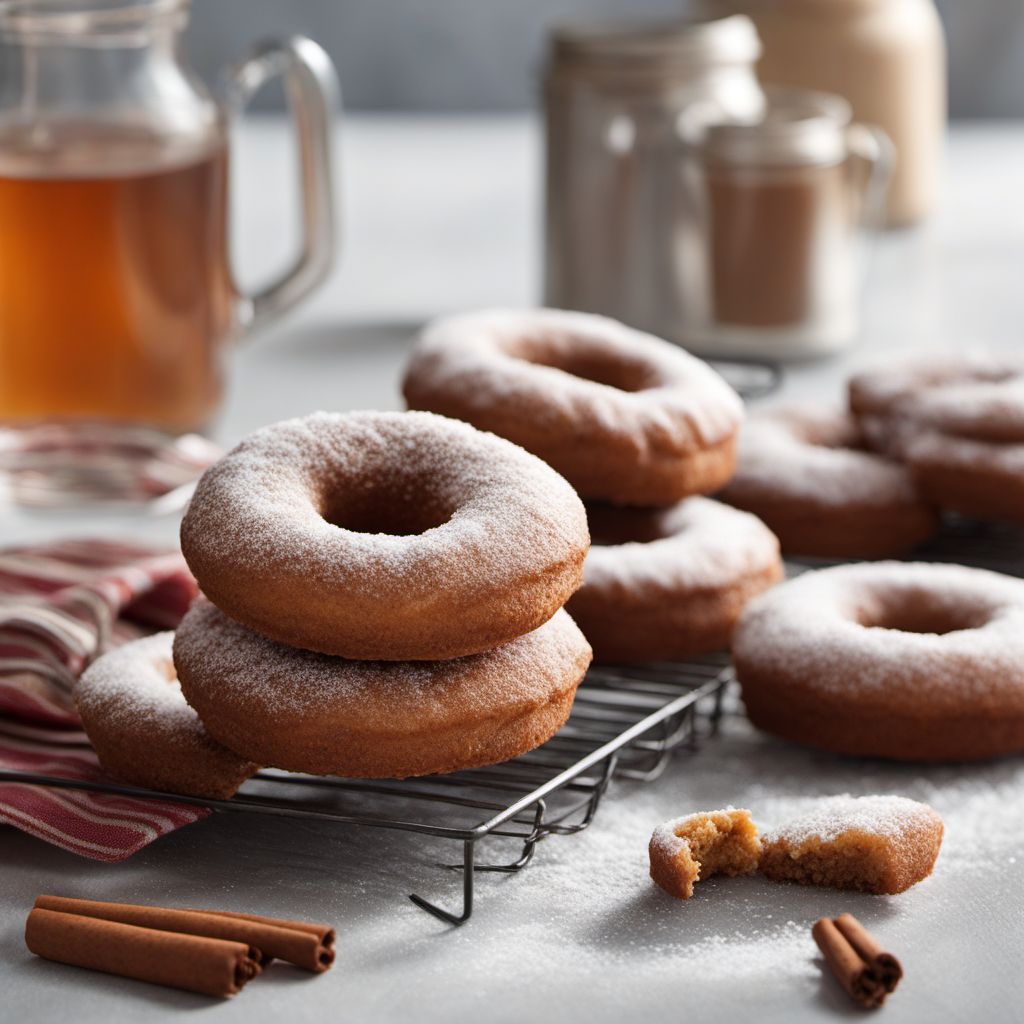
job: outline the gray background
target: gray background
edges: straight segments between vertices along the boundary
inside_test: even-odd
[[[325,45],[340,68],[347,106],[356,110],[480,111],[524,109],[534,103],[535,73],[541,61],[546,28],[554,22],[584,16],[667,16],[685,10],[685,0],[196,0],[188,49],[198,69],[208,77],[258,37],[303,32]],[[950,113],[960,117],[1024,117],[1024,2],[1020,0],[939,0],[950,45]],[[275,106],[281,98],[270,92],[259,105]]]

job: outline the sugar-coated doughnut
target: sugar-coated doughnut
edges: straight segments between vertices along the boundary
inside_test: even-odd
[[[850,406],[863,425],[865,436],[874,446],[907,463],[922,494],[941,507],[974,517],[1024,523],[1024,360],[1001,358],[981,354],[941,355],[919,354],[898,363],[854,376],[849,383]]]
[[[650,875],[653,881],[672,896],[681,899],[692,898],[695,882],[716,875],[733,876],[750,874],[757,870],[761,849],[758,831],[748,810],[729,808],[724,810],[695,813],[666,822],[655,830],[649,844]]]
[[[856,797],[844,795],[818,800],[807,812],[762,835],[761,870],[770,879],[880,894],[898,894],[931,874],[940,849],[944,829],[941,817],[930,806],[903,797],[886,795]]]
[[[200,599],[189,611],[175,635],[174,658],[185,695],[212,735],[232,749],[263,764],[296,771],[359,777],[397,778],[452,771],[504,761],[536,747],[555,733],[569,716],[576,689],[592,658],[590,647],[567,613],[560,610],[540,628],[491,651],[443,662],[352,661],[280,645],[233,621],[209,602]]]
[[[950,565],[884,562],[840,566],[803,574],[755,599],[743,613],[733,638],[733,661],[749,717],[757,726],[787,739],[844,754],[911,760],[974,760],[1024,750],[1024,581],[984,570]]]
[[[857,417],[872,418],[906,417],[918,424],[956,436],[989,442],[1024,442],[1024,360],[999,357],[983,353],[916,353],[853,375],[848,384],[850,408]]]
[[[754,516],[706,498],[692,497],[668,508],[640,510],[610,506],[587,506],[594,543],[584,565],[584,583],[566,606],[593,647],[597,661],[629,663],[678,660],[698,654],[727,648],[735,624],[747,601],[784,577],[778,541],[769,529]]]
[[[185,702],[172,662],[172,632],[163,632],[114,648],[90,665],[75,684],[74,698],[85,729],[105,771],[120,780],[138,786],[187,795],[220,798],[230,797],[259,767],[220,745],[209,736],[195,711]]]
[[[430,324],[416,342],[402,387],[409,406],[456,417],[512,440],[542,458],[565,476],[583,497],[627,505],[654,506],[672,504],[689,495],[713,492],[729,478],[735,462],[735,438],[742,416],[742,403],[733,390],[708,366],[672,344],[600,316],[547,309],[516,311],[488,311],[449,317]]]
[[[320,413],[266,427],[244,441],[202,476],[180,530],[183,553],[205,594],[231,617],[279,642],[354,659],[446,659],[483,651],[537,628],[555,613],[579,584],[589,540],[584,507],[570,486],[551,467],[509,442],[459,422],[427,413],[360,412],[345,414]]]
[[[793,404],[750,414],[741,431],[737,472],[719,495],[724,501],[758,515],[778,537],[786,554],[842,558],[882,558],[907,553],[934,534],[939,526],[937,512],[918,494],[908,468],[895,461],[867,450],[856,419],[843,411],[818,406]]]

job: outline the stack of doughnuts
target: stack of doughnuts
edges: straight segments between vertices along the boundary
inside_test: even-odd
[[[507,441],[432,413],[321,413],[263,428],[204,473],[181,527],[182,551],[205,596],[194,604],[174,635],[172,665],[170,636],[121,649],[99,660],[81,679],[77,696],[83,720],[105,766],[123,779],[183,792],[226,796],[259,765],[319,774],[393,778],[453,771],[502,761],[538,746],[562,727],[591,658],[590,646],[562,606],[579,585],[589,540],[584,507],[571,487],[550,466]],[[128,759],[104,753],[112,718],[98,698],[115,667],[129,672],[141,668],[168,685],[116,721]],[[147,763],[159,758],[187,733],[190,753],[202,748],[206,758],[176,787],[173,770],[154,776]],[[163,708],[172,708],[182,729],[165,728]],[[145,754],[145,740],[160,740]]]
[[[594,542],[584,566],[583,585],[567,605],[601,661],[623,663],[670,661],[725,647],[745,602],[782,578],[778,540],[756,517],[703,497],[726,484],[734,470],[743,403],[726,382],[707,365],[672,344],[600,316],[549,309],[517,311],[487,311],[444,318],[428,326],[415,343],[402,388],[409,407],[454,417],[510,439],[545,460],[568,480],[585,500]]]
[[[1024,524],[1024,361],[974,354],[925,353],[854,375],[848,384],[848,410],[811,405],[781,405],[749,416],[741,434],[737,471],[721,493],[722,500],[760,516],[779,537],[785,554],[831,558],[882,558],[906,555],[936,533],[942,509],[979,519]]]
[[[996,520],[1024,524],[1024,361],[977,354],[919,355],[885,367],[856,374],[849,383],[850,408],[863,426],[865,437],[873,447],[905,463],[921,493],[939,507],[983,520]]]

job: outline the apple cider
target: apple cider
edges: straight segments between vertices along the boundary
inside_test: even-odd
[[[0,137],[0,421],[13,425],[56,420],[97,420],[151,425],[175,434],[203,427],[217,408],[221,394],[220,346],[232,329],[236,297],[227,261],[227,155],[223,142],[182,153],[145,138],[104,140],[93,132],[79,144],[73,137],[52,139],[53,159],[47,157],[48,141]]]

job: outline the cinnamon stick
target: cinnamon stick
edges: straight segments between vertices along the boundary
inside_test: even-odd
[[[867,962],[863,960],[831,918],[821,918],[812,927],[812,935],[833,974],[850,997],[865,1008],[877,1008],[883,1004],[887,992]]]
[[[104,919],[43,909],[33,909],[28,916],[25,935],[26,944],[31,952],[47,959],[117,975],[219,997],[233,996],[252,978],[260,973],[260,951],[245,943],[157,930]]]
[[[335,952],[334,947],[336,936],[334,928],[325,924],[279,919],[239,912],[221,911],[205,911],[219,917],[277,926],[306,933],[316,937],[321,957],[327,957],[321,969],[326,970],[334,960]]]
[[[334,961],[334,931],[329,926],[277,920],[253,915],[237,915],[226,912],[191,910],[95,901],[41,894],[35,901],[36,908],[123,923],[145,928],[243,943],[260,950],[262,967],[275,957],[316,973],[327,970]]]
[[[886,951],[852,914],[844,913],[834,920],[835,925],[857,953],[871,968],[876,977],[888,993],[892,992],[896,987],[903,974],[901,965],[894,955]]]

